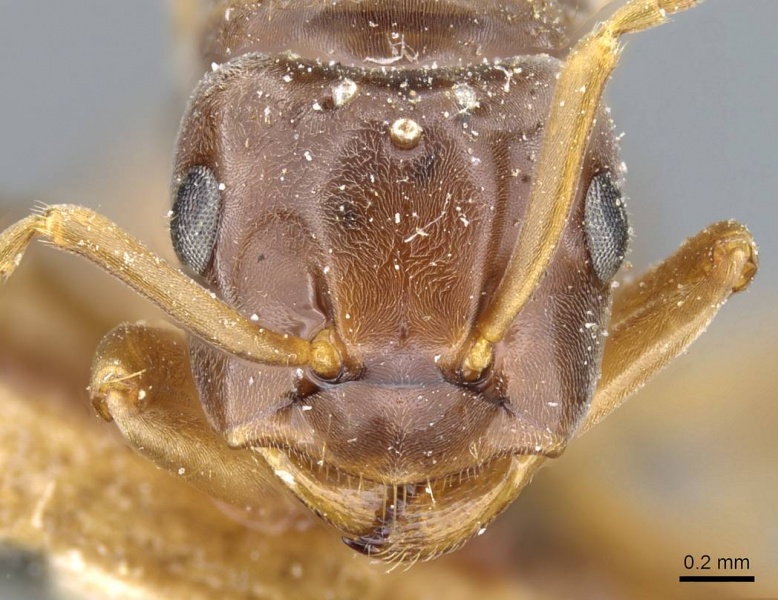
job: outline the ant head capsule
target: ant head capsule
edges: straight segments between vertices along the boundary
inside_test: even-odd
[[[11,274],[34,236],[89,259],[151,300],[190,333],[185,344],[177,333],[140,324],[120,326],[105,337],[95,357],[90,394],[100,416],[115,423],[137,451],[221,500],[262,514],[265,487],[288,492],[340,530],[349,548],[389,561],[416,562],[454,550],[479,533],[511,503],[546,459],[560,455],[573,437],[593,427],[701,333],[730,294],[746,287],[757,269],[757,250],[746,228],[732,221],[713,224],[611,301],[612,281],[624,259],[630,232],[617,174],[622,172],[613,126],[600,97],[620,54],[620,35],[663,24],[668,15],[694,5],[694,0],[628,0],[590,34],[568,47],[573,2],[506,0],[403,2],[392,0],[226,2],[214,11],[205,49],[207,72],[193,94],[181,127],[175,162],[170,232],[174,251],[196,282],[103,217],[84,207],[55,204],[0,233],[0,279]]]

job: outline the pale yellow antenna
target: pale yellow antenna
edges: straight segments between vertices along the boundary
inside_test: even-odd
[[[574,46],[558,79],[527,210],[517,243],[504,275],[491,302],[476,322],[475,335],[471,340],[461,365],[461,371],[466,380],[476,380],[491,363],[493,344],[501,340],[515,318],[537,287],[557,247],[568,218],[577,189],[587,146],[604,87],[618,60],[620,52],[619,39],[621,35],[646,29],[666,23],[668,14],[691,8],[697,0],[632,0]]]
[[[87,208],[69,205],[55,205],[16,223],[0,234],[0,279],[6,279],[20,263],[24,252],[34,237],[41,236],[57,247],[87,258],[155,303],[186,329],[217,348],[250,361],[279,366],[310,366],[316,373],[328,379],[336,376],[341,370],[342,362],[339,353],[325,335],[318,335],[313,342],[289,335],[273,332],[248,319],[220,300],[217,296],[147,249],[144,245],[106,218]]]

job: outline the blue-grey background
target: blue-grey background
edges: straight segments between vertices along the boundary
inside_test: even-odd
[[[751,291],[725,308],[703,344],[725,346],[732,340],[760,339],[778,332],[778,141],[778,35],[778,2],[774,0],[708,0],[699,8],[675,18],[675,24],[628,38],[624,59],[609,88],[608,97],[618,128],[626,133],[622,143],[623,157],[629,168],[628,187],[629,207],[635,234],[632,257],[636,273],[672,252],[681,241],[707,224],[728,217],[748,223],[760,245],[761,271]],[[151,131],[157,131],[160,148],[149,156],[171,157],[176,120],[185,100],[179,83],[189,77],[173,59],[172,26],[162,0],[113,1],[97,0],[0,0],[0,200],[49,200],[58,189],[101,178],[101,165]],[[164,214],[168,199],[156,198],[160,219]],[[774,387],[766,390],[765,402],[774,402],[778,394]],[[86,200],[93,205],[110,204],[109,197]]]

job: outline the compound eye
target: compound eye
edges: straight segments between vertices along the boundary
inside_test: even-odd
[[[174,249],[180,261],[202,276],[210,262],[217,236],[221,213],[221,196],[218,182],[214,174],[209,168],[202,166],[193,166],[181,180],[176,192],[170,223],[171,238]]]
[[[587,243],[595,273],[601,282],[607,282],[614,276],[622,264],[628,246],[629,230],[625,204],[621,192],[607,171],[595,176],[592,180],[586,195],[585,214],[584,224]]]

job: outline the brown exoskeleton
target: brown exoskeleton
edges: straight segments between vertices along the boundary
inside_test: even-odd
[[[488,524],[514,499],[542,463],[614,410],[625,398],[692,342],[732,292],[744,289],[756,271],[756,250],[745,228],[721,222],[701,232],[658,268],[621,290],[611,306],[611,282],[627,251],[628,231],[615,138],[600,96],[618,57],[620,35],[662,24],[667,14],[690,7],[693,0],[632,0],[571,48],[564,42],[564,9],[557,2],[290,1],[217,3],[204,57],[213,67],[196,90],[182,126],[176,162],[171,232],[175,251],[196,281],[168,265],[105,219],[83,207],[53,206],[16,224],[0,235],[0,273],[11,274],[33,236],[42,235],[59,247],[86,256],[154,301],[191,334],[187,339],[142,325],[123,325],[106,336],[96,355],[90,393],[100,415],[114,420],[135,449],[219,499],[242,506],[257,505],[261,488],[283,487],[344,533],[346,543],[362,552],[389,560],[427,559],[458,547]]]

